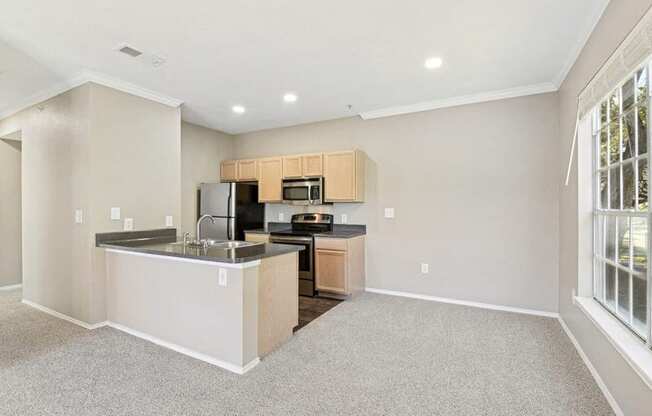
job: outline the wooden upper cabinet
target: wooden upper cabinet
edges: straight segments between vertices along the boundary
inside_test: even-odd
[[[366,156],[359,150],[353,151],[333,152],[324,154],[323,159],[325,198],[327,202],[364,202],[365,162]]]
[[[259,194],[258,198],[259,202],[278,202],[282,201],[283,162],[281,157],[276,157],[272,158],[258,159],[258,167],[259,171],[258,180],[258,190]]]
[[[237,180],[237,161],[233,160],[229,160],[227,161],[222,161],[220,165],[220,182],[233,182]]]
[[[258,159],[250,159],[246,160],[237,160],[237,181],[256,181],[258,178]]]
[[[323,154],[320,153],[318,154],[302,155],[301,159],[302,167],[302,173],[304,177],[317,177],[323,175]]]
[[[297,155],[295,156],[285,156],[282,158],[283,170],[283,178],[287,179],[300,178],[303,176],[302,171],[302,160],[301,156]]]

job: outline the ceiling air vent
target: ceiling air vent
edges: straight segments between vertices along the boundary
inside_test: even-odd
[[[117,50],[132,57],[137,57],[143,54],[142,53],[142,52],[135,49],[127,45],[123,45]]]

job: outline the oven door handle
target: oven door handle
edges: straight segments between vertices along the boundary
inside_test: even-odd
[[[303,245],[304,244],[311,244],[312,242],[312,238],[310,237],[299,237],[287,238],[271,237],[270,240],[271,243],[288,243],[292,244],[292,243],[296,244],[298,243]]]

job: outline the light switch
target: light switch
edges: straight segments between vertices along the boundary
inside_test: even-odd
[[[83,212],[81,209],[77,209],[76,211],[75,209],[75,223],[78,224],[82,224],[83,222]]]
[[[173,216],[166,216],[165,223],[166,227],[172,227],[174,226],[173,221]]]
[[[348,220],[348,218],[347,214],[342,214],[341,217],[341,223],[343,224],[347,224]]]
[[[121,211],[119,207],[114,207],[112,208],[111,209],[111,220],[120,220],[121,218]]]
[[[387,218],[394,218],[395,216],[394,208],[385,208],[384,213],[384,217]]]
[[[218,278],[218,282],[219,286],[227,287],[227,270],[223,268],[221,268],[219,269]]]
[[[133,231],[134,229],[134,220],[131,218],[126,218],[125,217],[123,230],[126,231]]]
[[[278,220],[279,222],[283,222],[284,220],[284,212],[283,214],[282,212],[278,214]]]
[[[425,263],[421,263],[421,273],[424,274],[428,274],[429,272],[429,264]]]

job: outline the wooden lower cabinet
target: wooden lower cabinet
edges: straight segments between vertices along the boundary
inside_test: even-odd
[[[349,239],[329,238],[315,238],[315,273],[316,287],[318,291],[350,296],[358,294],[365,290],[365,236],[361,236]]]
[[[269,243],[270,238],[269,234],[251,233],[249,233],[245,231],[245,241],[249,242],[262,243]]]

